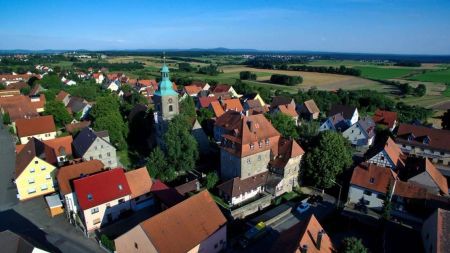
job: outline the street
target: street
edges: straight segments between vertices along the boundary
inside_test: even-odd
[[[49,215],[47,207],[43,197],[39,197],[23,202],[19,202],[16,197],[16,192],[15,185],[11,182],[15,168],[15,146],[9,133],[7,127],[0,127],[0,231],[9,230],[22,236],[38,247],[51,252],[64,252],[73,253],[96,252],[104,252],[98,245],[95,240],[84,237],[83,233],[77,230],[66,220],[64,215],[60,215],[51,219]]]

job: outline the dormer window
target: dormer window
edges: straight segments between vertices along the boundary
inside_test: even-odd
[[[427,135],[423,140],[423,144],[429,144],[430,143],[430,139]]]
[[[89,193],[87,196],[88,200],[92,200],[93,198],[92,194]]]
[[[254,143],[250,144],[250,149],[253,150],[254,148],[254,144],[252,144]]]
[[[268,144],[270,143],[268,137],[265,141],[266,146],[270,145]]]
[[[259,142],[259,148],[262,148],[263,144],[261,140]]]
[[[372,176],[372,179],[371,177],[369,181],[372,185],[373,184],[375,180]]]
[[[413,141],[415,138],[416,137],[412,134],[411,133],[408,137],[408,141]]]
[[[123,186],[120,184],[119,183],[118,188],[120,191],[123,190]]]

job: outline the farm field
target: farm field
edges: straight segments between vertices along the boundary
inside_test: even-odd
[[[450,69],[444,69],[440,70],[432,71],[427,71],[424,73],[422,73],[409,77],[408,80],[414,80],[416,81],[431,82],[450,83]]]
[[[399,67],[394,68],[388,67],[390,68],[372,67],[368,67],[356,66],[358,67],[353,67],[360,70],[361,72],[361,76],[366,78],[373,79],[378,79],[383,80],[396,78],[400,78],[414,73],[418,71],[418,70],[411,68],[397,68]]]

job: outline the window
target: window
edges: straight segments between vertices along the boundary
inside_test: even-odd
[[[99,208],[97,207],[95,207],[91,209],[91,214],[94,214],[99,212]]]
[[[42,170],[46,170],[46,166],[41,166],[41,170],[44,171]]]
[[[51,178],[50,174],[47,174],[46,177],[47,180],[51,179]]]
[[[104,148],[102,144],[101,147],[102,150]]]
[[[47,184],[42,184],[40,188],[41,188],[42,191],[49,189],[48,188]]]
[[[35,182],[34,178],[29,178],[28,180],[29,184],[31,184],[35,183]]]
[[[250,144],[250,149],[253,150],[254,148],[254,144]]]
[[[110,157],[110,152],[107,152],[107,156]]]
[[[372,176],[372,179],[371,177],[369,181],[372,185],[373,184],[375,180]]]
[[[262,148],[262,144],[263,145],[261,140],[260,142],[259,140],[259,148]]]
[[[247,160],[248,165],[249,164],[251,164],[251,161],[249,157]]]
[[[122,198],[123,199],[119,199],[118,203],[119,201],[119,205],[120,204],[125,202],[126,201]]]
[[[35,164],[38,164],[38,160],[37,161],[36,159]]]
[[[100,153],[99,158],[100,159],[102,159],[102,155]]]
[[[36,189],[34,188],[28,188],[28,194],[31,194],[36,192]]]
[[[30,173],[34,173],[35,171],[35,169],[34,168],[30,168]]]
[[[111,161],[107,161],[109,162],[107,163],[111,165],[113,163]]]
[[[95,225],[100,223],[100,218],[95,219],[93,221],[94,226]]]
[[[214,246],[214,247],[216,250],[218,246],[217,242]]]
[[[265,141],[267,147],[269,145],[269,141],[268,137]]]
[[[384,159],[384,156],[381,156],[381,161],[384,161],[385,157]]]
[[[119,183],[118,188],[119,190],[123,190],[123,186],[120,184]]]
[[[137,250],[138,249],[138,245],[135,241],[134,246]]]
[[[258,161],[261,161],[261,155],[258,155]]]
[[[364,195],[371,196],[372,194],[373,193],[367,190],[364,190]]]
[[[97,146],[94,146],[94,149],[97,150]]]
[[[169,112],[172,112],[173,110],[173,106],[171,105],[169,105]]]
[[[89,193],[87,196],[88,200],[92,200],[93,198],[92,194]]]
[[[90,156],[90,160],[93,160],[93,156]]]

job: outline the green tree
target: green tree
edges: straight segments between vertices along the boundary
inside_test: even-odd
[[[6,89],[6,85],[2,83],[0,83],[0,90],[5,90]]]
[[[24,87],[20,89],[20,93],[24,95],[29,95],[31,91],[31,88],[29,86],[25,86],[27,87]]]
[[[44,106],[44,115],[53,115],[55,122],[56,126],[62,127],[66,124],[70,123],[72,120],[72,118],[70,114],[67,110],[62,102],[54,100],[50,101],[47,101]]]
[[[181,115],[177,115],[169,122],[167,131],[164,136],[164,142],[168,161],[170,161],[169,167],[176,171],[180,174],[193,169],[197,160],[199,156],[198,148],[198,144],[194,137],[190,134],[190,124],[188,124],[185,116]]]
[[[311,147],[311,151],[306,153],[304,165],[306,175],[317,187],[330,188],[333,184],[332,180],[335,180],[336,176],[340,174],[345,169],[349,167],[352,163],[352,154],[350,146],[347,140],[339,133],[332,131],[325,131],[320,133],[313,141]]]
[[[197,118],[199,122],[203,127],[206,121],[206,120],[211,119],[214,115],[214,113],[209,109],[205,108],[201,108],[198,112],[198,116]]]
[[[108,115],[108,114],[117,112],[118,113],[120,109],[120,105],[119,101],[117,97],[112,95],[108,95],[108,96],[99,97],[96,102],[92,109],[90,114],[95,118],[96,118]]]
[[[11,124],[11,120],[10,116],[8,112],[5,112],[2,116],[3,124],[7,125]]]
[[[266,115],[269,119],[274,127],[280,132],[283,137],[292,138],[298,138],[298,135],[296,127],[295,120],[291,117],[285,114],[279,112],[272,115],[266,114]]]
[[[301,139],[308,142],[318,135],[319,131],[318,131],[320,126],[318,121],[303,121],[299,127],[298,128],[298,134]]]
[[[420,84],[415,88],[414,89],[414,95],[420,97],[424,96],[426,93],[426,86],[424,84]]]
[[[193,120],[197,117],[195,105],[193,98],[189,96],[186,97],[186,98],[182,100],[179,104],[180,108],[180,114],[184,115],[185,116],[190,120]]]
[[[367,253],[368,251],[366,247],[365,247],[360,239],[353,237],[346,237],[342,242],[343,246],[342,247],[342,252],[345,253]]]
[[[392,192],[393,188],[390,182],[387,187],[385,196],[383,201],[382,214],[382,218],[387,221],[390,220],[391,216],[392,205],[391,200],[392,195],[393,191]]]
[[[149,156],[148,161],[146,166],[148,171],[152,178],[157,178],[164,182],[169,182],[175,179],[176,178],[176,174],[172,167],[169,166],[164,153],[159,147],[155,147],[157,148],[153,149]]]
[[[209,190],[215,187],[215,186],[218,182],[219,181],[219,177],[216,172],[209,172],[206,176],[206,186],[208,190]]]
[[[450,130],[450,109],[446,109],[448,110],[443,114],[442,121],[441,125],[443,129],[448,130]]]
[[[110,138],[112,144],[116,146],[119,150],[123,150],[127,148],[127,144],[125,138],[128,133],[128,128],[119,112],[109,113],[103,116],[95,118],[93,128],[97,131],[108,130]]]

